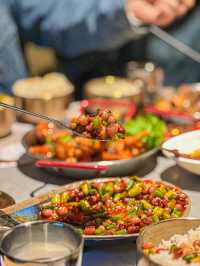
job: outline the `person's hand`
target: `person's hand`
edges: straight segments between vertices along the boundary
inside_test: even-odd
[[[126,9],[127,11],[128,17],[134,16],[142,22],[146,24],[153,24],[158,26],[162,26],[162,27],[170,25],[172,23],[178,18],[185,15],[195,4],[196,0],[128,0]]]
[[[180,1],[180,4],[177,10],[177,16],[180,17],[184,16],[187,12],[195,6],[196,0],[184,0]]]

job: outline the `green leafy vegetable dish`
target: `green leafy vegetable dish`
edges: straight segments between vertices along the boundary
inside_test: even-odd
[[[149,150],[157,147],[161,144],[164,139],[165,135],[167,131],[167,126],[165,122],[156,116],[152,115],[139,115],[134,118],[127,121],[124,125],[125,130],[127,135],[131,136],[136,135],[141,132],[148,131],[149,133],[143,139],[144,145],[147,150]]]

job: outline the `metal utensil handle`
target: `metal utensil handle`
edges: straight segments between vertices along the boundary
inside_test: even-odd
[[[15,106],[10,105],[0,102],[0,106],[5,108],[10,109],[14,111],[23,113],[28,115],[37,117],[44,120],[51,122],[59,127],[64,128],[71,132],[72,133],[77,136],[81,136],[82,137],[83,135],[75,130],[72,129],[65,124],[58,120],[41,114],[35,112],[31,112]],[[106,141],[109,141],[109,139],[99,139],[97,140],[102,142]],[[84,138],[88,138],[86,137],[84,136]]]
[[[177,39],[167,32],[157,26],[151,26],[149,29],[150,32],[163,41],[177,50],[191,59],[197,62],[198,63],[200,63],[200,53],[194,50],[190,47]]]
[[[0,102],[0,106],[1,106],[8,109],[14,110],[14,111],[23,113],[28,115],[37,117],[48,121],[58,125],[61,127],[63,127],[68,128],[71,132],[72,130],[66,126],[61,122],[57,120],[41,114],[33,112],[28,111],[18,107],[10,105]]]

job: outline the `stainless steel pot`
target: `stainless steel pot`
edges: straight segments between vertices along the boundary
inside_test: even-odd
[[[200,226],[200,219],[188,217],[188,218],[178,218],[163,221],[157,224],[151,225],[145,228],[140,234],[138,239],[137,239],[138,261],[137,265],[140,266],[159,266],[154,261],[150,260],[150,258],[143,253],[142,248],[144,243],[151,242],[156,246],[157,245],[163,240],[169,240],[173,235],[178,234],[184,234],[191,229],[195,229],[196,227]]]
[[[37,144],[37,140],[35,134],[35,130],[30,130],[23,138],[22,143],[26,150],[28,156],[35,160],[38,167],[41,167],[50,172],[63,175],[69,178],[85,178],[106,177],[123,176],[127,176],[135,174],[136,170],[138,170],[142,167],[144,167],[144,165],[148,159],[152,159],[156,154],[158,152],[158,148],[149,151],[143,154],[133,158],[125,160],[102,161],[73,164],[51,160],[47,160],[44,158],[30,154],[29,151],[30,146]]]
[[[0,108],[0,137],[2,137],[6,136],[10,133],[13,122],[14,124],[15,118],[15,113],[12,111],[4,108]],[[6,103],[12,105],[14,104],[14,99],[9,96],[5,95],[0,95],[0,102]]]
[[[60,120],[64,119],[65,115],[65,111],[69,104],[73,99],[74,88],[70,81],[63,75],[58,73],[50,73],[41,78],[42,77],[35,77],[17,81],[13,86],[13,93],[16,99],[16,106],[24,109],[28,111],[37,112]],[[41,122],[41,120],[24,114],[18,114],[19,120],[30,123],[36,123]]]
[[[6,226],[0,225],[0,242],[2,237],[6,231],[10,230],[10,227]]]
[[[39,99],[33,98],[35,99],[30,99],[16,96],[16,106],[32,112],[37,112],[60,120],[64,119],[66,109],[71,102],[72,102],[73,98],[72,94],[71,94],[59,97],[54,97]],[[35,118],[35,117],[24,114],[19,114],[18,117],[20,121],[31,123],[37,123],[41,122],[41,119]]]
[[[3,261],[9,264],[10,262],[14,265],[56,265],[63,266],[61,265],[70,266],[81,266],[83,245],[83,239],[81,235],[78,230],[71,226],[67,224],[58,222],[36,221],[18,225],[6,232],[3,236],[1,240],[0,248],[0,252],[3,257]]]

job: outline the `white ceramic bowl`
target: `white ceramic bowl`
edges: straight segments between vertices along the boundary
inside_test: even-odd
[[[185,154],[189,154],[198,149],[200,149],[200,130],[196,130],[194,131],[188,132],[172,138],[168,140],[162,144],[162,150],[163,154],[169,158],[173,158],[177,163],[178,165],[187,170],[195,174],[200,175],[200,160],[195,160],[181,157],[181,156],[176,158],[173,153],[166,151],[167,150],[177,150],[181,153]]]

